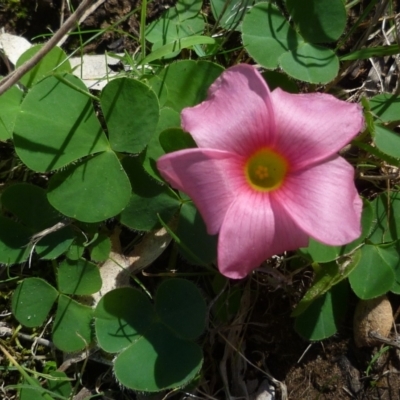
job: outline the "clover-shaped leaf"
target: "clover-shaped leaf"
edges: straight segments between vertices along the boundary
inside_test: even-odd
[[[90,295],[100,290],[101,286],[101,278],[99,273],[98,266],[83,259],[76,260],[78,261],[67,260],[63,261],[58,268],[58,285],[60,292],[67,294],[80,295]]]
[[[361,251],[359,250],[353,254],[349,262],[344,265],[340,265],[336,262],[325,263],[316,267],[316,276],[310,289],[309,289],[293,311],[291,316],[295,317],[300,315],[308,309],[313,303],[315,301],[329,291],[334,286],[348,277],[355,268],[359,265],[361,258]]]
[[[58,268],[58,290],[42,279],[38,278],[28,278],[19,284],[12,297],[12,310],[15,317],[21,324],[30,327],[37,327],[43,324],[55,302],[57,301],[56,314],[52,329],[52,338],[56,347],[67,352],[79,351],[86,347],[92,340],[92,325],[93,309],[76,301],[67,295],[83,295],[92,294],[100,289],[101,283],[100,273],[97,266],[85,260],[81,259],[77,261],[64,261]]]
[[[2,206],[8,213],[12,213],[17,218],[18,222],[7,223],[14,226],[13,230],[17,229],[23,236],[22,232],[26,232],[25,242],[22,246],[26,250],[30,250],[28,244],[31,240],[30,237],[39,232],[53,227],[62,222],[63,216],[52,207],[47,199],[45,190],[37,186],[25,183],[17,183],[6,188],[2,195]],[[66,252],[76,236],[70,226],[60,226],[60,230],[50,231],[39,240],[35,242],[34,249],[41,259],[53,259]],[[0,241],[6,247],[13,248],[12,241],[8,238],[2,238],[0,233]],[[5,256],[9,257],[6,250]],[[27,234],[30,230],[30,235]]]
[[[394,157],[398,159],[400,158],[400,135],[386,126],[376,123],[375,122],[374,127],[375,134],[374,141],[376,146],[379,150],[388,155]]]
[[[4,140],[11,139],[14,128],[15,121],[20,109],[20,105],[23,96],[23,92],[16,86],[12,86],[7,92],[3,93],[0,97],[0,140]]]
[[[110,144],[113,150],[120,152],[138,153],[142,151],[154,134],[156,129],[159,117],[159,107],[157,98],[154,92],[146,85],[136,80],[125,78],[120,78],[112,81],[107,84],[104,89],[101,96],[101,104],[105,119],[108,128]]]
[[[138,160],[130,157],[126,157],[122,160],[122,164],[130,179],[132,188],[132,193],[128,204],[121,214],[121,223],[133,229],[148,231],[160,226],[158,216],[159,214],[163,220],[169,221],[172,217],[179,209],[181,202],[178,196],[166,185],[158,183],[147,174]]]
[[[95,114],[91,99],[87,89],[83,82],[75,76],[65,74],[60,81],[55,75],[46,78],[34,86],[29,92],[21,104],[21,110],[16,120],[14,131],[14,142],[17,154],[28,167],[37,172],[46,172],[60,168],[84,156],[107,150],[109,146],[108,141]]]
[[[253,4],[254,0],[229,0],[228,2],[225,0],[211,0],[211,10],[214,17],[217,22],[218,20],[218,25],[225,29],[235,29],[239,30],[241,22],[247,10],[247,8]]]
[[[155,304],[155,309],[162,322],[167,326],[178,336],[184,339],[193,340],[197,338],[203,331],[205,327],[205,319],[198,318],[206,313],[204,300],[190,282],[178,279],[172,279],[163,283],[158,289]],[[184,303],[181,299],[185,299]]]
[[[28,327],[36,327],[43,324],[49,312],[58,296],[57,290],[44,280],[39,278],[29,278],[20,283],[14,292],[12,299],[12,311],[16,319],[22,324]]]
[[[242,37],[245,48],[256,61],[266,68],[273,69],[280,67],[291,76],[297,79],[313,83],[326,83],[332,80],[337,74],[339,67],[339,60],[332,50],[316,44],[320,42],[317,38],[311,41],[307,32],[307,38],[300,36],[289,24],[277,7],[270,3],[260,2],[251,8],[244,18],[242,28]],[[297,7],[293,6],[293,10],[299,18],[303,15],[297,12]]]
[[[345,6],[343,0],[286,0],[286,5],[288,10],[299,29],[302,36],[307,42],[314,43],[327,43],[337,40],[343,32],[346,25],[347,18]]]
[[[17,183],[7,188],[2,195],[2,204],[7,210],[15,215],[21,223],[30,228],[31,228],[33,233],[36,233],[52,226],[61,220],[62,215],[55,210],[50,204],[47,199],[45,190],[35,185],[24,183]]]
[[[356,269],[350,274],[349,279],[350,284],[353,290],[359,298],[364,300],[374,298],[387,293],[393,286],[395,282],[395,276],[394,269],[388,263],[386,259],[382,255],[382,251],[379,246],[373,245],[364,245],[361,250],[361,259]]]
[[[20,82],[25,86],[29,88],[51,73],[58,73],[71,72],[71,66],[64,51],[58,47],[53,47],[40,61],[21,78]],[[44,46],[40,44],[31,47],[23,53],[17,61],[16,67],[20,67],[24,63],[30,59]]]
[[[180,127],[180,116],[178,112],[169,107],[165,107],[161,109],[160,116],[155,134],[150,141],[147,147],[143,153],[144,158],[143,162],[143,166],[147,173],[155,179],[163,182],[163,179],[161,178],[157,169],[156,163],[157,159],[165,153],[160,143],[159,138],[160,133],[168,128]],[[165,88],[162,92],[167,96],[167,91]]]
[[[178,0],[174,8],[172,7],[165,11],[161,17],[150,24],[146,30],[146,38],[149,42],[154,43],[153,47],[153,51],[164,45],[186,37],[201,34],[204,30],[205,25],[203,17],[199,13],[203,2],[199,0]]]
[[[88,346],[92,339],[92,332],[91,325],[93,314],[93,310],[91,307],[81,304],[69,297],[61,294],[58,300],[58,305],[53,327],[53,340],[55,345],[61,350],[67,352],[71,352],[80,350]]]
[[[92,241],[89,247],[91,258],[91,260],[98,262],[103,262],[107,260],[109,256],[111,249],[111,241],[109,237],[107,235],[103,234],[99,234],[94,241]]]
[[[203,358],[201,348],[193,342],[180,339],[176,336],[163,324],[158,323],[153,325],[147,334],[143,336],[139,343],[129,347],[122,352],[115,360],[114,369],[115,375],[121,384],[132,389],[149,392],[153,392],[176,387],[183,386],[195,377],[201,367]],[[132,372],[132,364],[140,368],[140,373],[136,374]]]
[[[214,261],[216,257],[217,247],[217,235],[208,235],[205,224],[198,211],[192,202],[185,202],[180,209],[180,213],[176,235],[180,240],[178,243],[181,254],[191,263],[196,264],[203,263],[208,264]]]
[[[371,111],[377,116],[379,121],[384,122],[391,122],[400,120],[400,96],[387,93],[383,93],[373,97],[369,101]]]
[[[399,231],[400,233],[400,219],[395,217],[400,214],[400,196],[399,192],[390,192],[389,195],[387,193],[383,193],[372,201],[371,204],[374,216],[370,235],[368,236],[369,241],[375,244],[387,243],[399,240],[400,238]]]
[[[206,98],[208,88],[223,71],[222,67],[212,62],[185,60],[171,64],[166,68],[156,77],[150,80],[150,84],[154,89],[158,98],[163,98],[166,90],[167,94],[164,106],[169,107],[180,113],[184,107],[194,106],[202,101]],[[160,86],[160,78],[162,83]]]
[[[19,223],[4,217],[0,216],[0,262],[8,265],[21,263],[27,260],[30,250],[30,246],[28,246],[32,234],[31,230],[23,226]]]
[[[393,285],[390,290],[394,293],[400,294],[400,260],[399,256],[400,252],[400,241],[397,241],[379,246],[379,251],[381,256],[386,263],[392,268],[395,275],[395,280]]]
[[[310,341],[322,340],[335,334],[344,318],[347,310],[349,292],[347,282],[343,281],[333,287],[322,296],[315,301],[311,305],[306,311],[296,318],[295,323],[295,330],[303,337]]]
[[[104,350],[111,352],[122,352],[115,358],[114,371],[117,378],[124,386],[137,390],[152,392],[183,385],[193,379],[201,367],[202,361],[202,353],[200,347],[192,341],[198,337],[204,329],[206,308],[205,303],[195,285],[187,280],[179,279],[171,279],[162,283],[155,297],[155,308],[144,294],[132,288],[120,288],[107,293],[100,301],[95,311],[95,328],[99,346]],[[132,373],[135,369],[140,369],[140,374]]]
[[[125,207],[129,200],[131,189],[129,180],[120,163],[115,153],[110,150],[96,155],[90,158],[83,160],[51,177],[48,190],[48,198],[51,205],[65,215],[79,220],[85,222],[98,222],[114,216],[121,212]]]

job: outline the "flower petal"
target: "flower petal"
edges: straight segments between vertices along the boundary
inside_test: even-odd
[[[264,146],[270,145],[274,142],[275,134],[272,105],[270,99],[270,92],[264,80],[255,68],[249,65],[241,64],[228,69],[213,83],[209,90],[207,99],[197,106],[183,109],[181,116],[183,129],[190,132],[199,147],[206,148],[211,148],[229,151],[241,155],[247,155],[255,149]]]
[[[209,234],[215,234],[219,231],[222,221],[225,216],[226,212],[235,198],[236,194],[239,190],[240,186],[245,184],[245,179],[242,170],[243,162],[239,156],[224,151],[208,149],[199,149],[198,148],[178,151],[162,156],[157,162],[157,167],[164,179],[172,185],[173,187],[182,191],[189,195],[201,214],[206,224],[207,228]]]
[[[290,94],[276,88],[271,95],[274,109],[277,134],[277,149],[289,159],[294,169],[298,170],[310,165],[314,164],[335,154],[355,137],[363,127],[364,121],[360,105],[341,101],[330,95],[318,93],[308,94]]]
[[[354,184],[354,168],[341,157],[337,156],[323,163],[287,176],[284,185],[278,190],[270,194],[274,199],[281,204],[299,227],[316,240],[329,245],[344,245],[358,238],[361,233],[361,219],[362,203]]]
[[[233,279],[239,279],[244,277],[268,258],[283,251],[294,250],[300,247],[307,246],[309,237],[294,223],[280,204],[273,201],[267,193],[255,192],[251,190],[242,190],[227,212],[220,231],[218,246],[218,268],[223,275]]]

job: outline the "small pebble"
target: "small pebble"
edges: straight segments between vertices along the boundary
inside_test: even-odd
[[[365,346],[370,347],[380,345],[379,341],[369,336],[370,331],[375,331],[384,337],[388,337],[392,327],[393,321],[393,313],[391,305],[387,297],[385,296],[381,296],[376,298],[367,300],[359,300],[355,310],[353,321],[354,337],[355,343],[357,347],[363,347]]]

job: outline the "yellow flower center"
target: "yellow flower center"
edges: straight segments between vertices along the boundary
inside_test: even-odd
[[[245,175],[248,182],[254,190],[263,191],[271,191],[279,188],[282,184],[288,170],[288,163],[284,157],[270,149],[261,149],[252,155],[245,164]]]

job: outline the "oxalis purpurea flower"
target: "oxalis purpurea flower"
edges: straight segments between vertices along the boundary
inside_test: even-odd
[[[265,260],[276,254],[307,246],[310,237],[329,245],[343,245],[356,239],[361,233],[361,220],[362,203],[354,184],[354,169],[348,162],[337,154],[362,128],[364,123],[361,106],[347,103],[327,94],[290,94],[278,89],[271,92],[259,72],[252,66],[243,64],[227,69],[210,87],[207,99],[197,106],[184,109],[181,115],[183,129],[192,135],[198,147],[174,152],[161,157],[156,165],[167,182],[190,196],[204,219],[209,234],[218,234],[218,267],[221,273],[230,278],[243,278]]]

